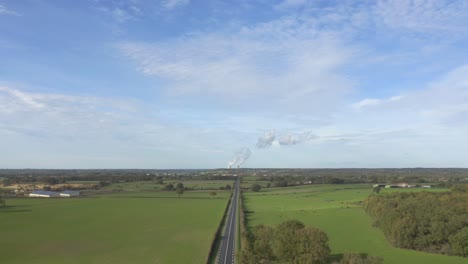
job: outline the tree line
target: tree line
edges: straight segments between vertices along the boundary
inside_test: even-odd
[[[95,181],[120,182],[149,181],[161,179],[169,179],[176,180],[189,179],[212,180],[235,180],[236,176],[256,176],[257,180],[270,181],[272,187],[283,187],[307,183],[314,184],[336,184],[359,183],[381,183],[402,182],[421,183],[438,181],[444,184],[466,182],[468,178],[468,169],[446,168],[404,168],[402,169],[235,169],[229,170],[225,169],[205,170],[153,170],[131,169],[77,170],[4,169],[0,169],[0,177],[4,177],[4,184],[43,182],[51,184],[64,183],[68,181]]]
[[[244,248],[241,254],[241,263],[249,264],[268,263],[317,264],[333,263],[348,264],[377,264],[381,263],[381,258],[366,255],[357,253],[345,253],[338,262],[334,261],[330,253],[331,251],[328,242],[328,237],[326,233],[319,229],[314,227],[306,226],[301,222],[297,220],[289,220],[279,224],[278,226],[274,227],[259,225],[253,228],[249,235],[248,246]]]
[[[382,229],[387,238],[393,245],[397,247],[444,254],[468,257],[468,185],[459,185],[450,192],[437,193],[431,192],[414,192],[408,193],[400,192],[383,195],[372,195],[365,199],[364,203],[364,207],[367,213],[375,220],[374,224]]]

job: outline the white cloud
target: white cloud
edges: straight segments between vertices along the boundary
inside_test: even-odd
[[[275,9],[279,9],[279,10],[292,8],[296,8],[304,5],[307,4],[308,0],[283,0],[282,2],[276,5],[275,4]]]
[[[132,113],[136,109],[136,105],[128,100],[121,100],[82,96],[72,96],[60,94],[44,93],[33,93],[7,87],[0,87],[0,122],[3,128],[11,128],[8,130],[17,132],[26,131],[26,134],[32,135],[35,131],[37,135],[64,138],[68,138],[72,135],[81,135],[76,138],[80,138],[89,140],[96,136],[103,136],[106,130],[112,127],[117,128],[119,122],[124,122]]]
[[[114,1],[110,2],[99,0],[95,0],[95,8],[101,12],[107,17],[111,19],[119,25],[123,24],[130,21],[139,19],[143,15],[142,9],[139,3],[135,1]],[[120,29],[116,30],[120,32]]]
[[[190,0],[164,0],[162,3],[163,7],[167,9],[174,9],[174,8],[182,6],[187,5],[190,3]]]
[[[375,15],[380,18],[383,23],[390,28],[399,29],[404,29],[419,32],[429,32],[433,33],[438,32],[447,34],[447,32],[456,33],[468,32],[466,25],[468,21],[466,14],[468,7],[468,2],[461,0],[450,1],[432,0],[418,1],[420,0],[379,0],[375,8]]]
[[[156,109],[151,105],[129,98],[124,99],[42,92],[32,92],[3,85],[0,89],[0,137],[9,139],[2,142],[2,147],[9,150],[8,155],[2,156],[0,167],[21,167],[25,166],[47,168],[139,167],[179,168],[208,167],[213,166],[213,160],[217,160],[219,164],[223,164],[230,158],[232,145],[237,146],[239,136],[234,132],[226,132],[222,127],[218,129],[207,127],[202,123],[190,123],[191,120],[180,120]],[[216,157],[208,159],[199,153],[217,153]],[[180,159],[185,160],[184,164],[180,164]],[[233,134],[231,139],[226,133]]]
[[[255,100],[258,106],[265,103],[272,104],[306,107],[312,109],[327,109],[335,104],[329,103],[340,98],[352,89],[353,81],[345,75],[340,73],[340,68],[349,63],[355,52],[354,47],[344,45],[333,32],[318,30],[313,24],[293,18],[287,18],[251,27],[246,27],[234,32],[195,33],[185,35],[175,39],[153,43],[129,42],[121,43],[119,46],[124,55],[136,63],[139,71],[146,75],[158,77],[167,83],[167,91],[173,95],[200,95],[219,98],[223,101],[240,103],[244,106]]]
[[[382,103],[382,100],[378,99],[367,98],[353,104],[353,108],[358,109],[370,106],[373,106],[378,105]]]
[[[395,102],[399,101],[405,97],[400,95],[398,96],[393,96],[387,99],[367,98],[353,104],[352,105],[353,108],[358,110],[361,109],[369,107],[377,106],[388,103]]]
[[[0,86],[0,92],[2,92],[9,95],[11,97],[7,99],[9,100],[4,100],[1,105],[1,110],[9,112],[13,112],[19,110],[23,110],[29,108],[37,109],[38,108],[44,108],[45,105],[37,100],[35,96],[22,92],[18,90]]]
[[[448,72],[434,81],[427,84],[425,88],[406,92],[404,96],[393,97],[386,99],[365,99],[357,103],[353,104],[354,108],[361,110],[356,112],[352,117],[345,115],[336,123],[340,128],[335,128],[335,135],[337,131],[352,134],[354,133],[361,134],[363,129],[370,129],[382,131],[410,131],[416,134],[434,137],[446,137],[447,130],[451,133],[468,133],[466,120],[468,111],[468,65],[463,65]],[[461,143],[463,138],[457,138]]]
[[[0,6],[0,15],[7,15],[20,16],[20,14],[14,11],[9,9],[3,5],[1,3]]]

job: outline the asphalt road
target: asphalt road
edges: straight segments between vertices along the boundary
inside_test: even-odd
[[[237,231],[237,209],[238,205],[237,204],[239,192],[239,179],[235,182],[231,204],[226,220],[225,227],[216,263],[223,264],[235,264],[235,257],[236,243],[235,243]]]

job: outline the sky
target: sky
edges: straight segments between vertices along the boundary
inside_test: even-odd
[[[378,0],[360,1],[338,0],[85,0],[0,0],[0,168],[223,168],[227,166],[288,168],[391,167],[468,167],[468,1],[420,0]]]

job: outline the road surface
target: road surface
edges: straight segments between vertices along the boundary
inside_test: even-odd
[[[234,264],[235,262],[236,239],[237,231],[237,210],[238,204],[237,204],[239,192],[239,178],[234,185],[234,189],[231,203],[229,211],[226,220],[225,227],[222,239],[221,244],[217,258],[217,262],[215,263],[222,264]]]

